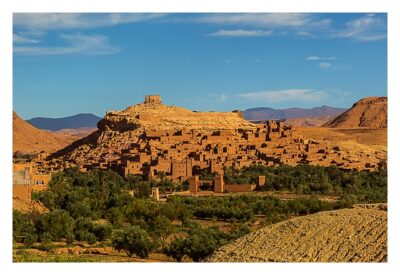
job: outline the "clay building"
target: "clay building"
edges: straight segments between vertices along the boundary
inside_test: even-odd
[[[41,190],[45,188],[48,184],[51,178],[51,174],[47,174],[38,172],[36,168],[30,163],[13,163],[13,185],[17,185],[26,186],[34,190]]]
[[[162,104],[161,99],[162,98],[158,95],[146,95],[145,97],[144,104]]]

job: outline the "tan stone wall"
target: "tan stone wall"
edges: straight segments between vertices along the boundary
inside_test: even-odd
[[[214,182],[214,192],[219,193],[223,193],[224,191],[224,182],[223,175],[221,174],[219,174],[215,177]]]
[[[225,184],[224,189],[229,192],[248,192],[253,191],[256,187],[256,185],[254,184]]]
[[[189,178],[189,190],[191,193],[195,193],[199,191],[199,184],[200,186],[199,176],[193,176]]]
[[[24,201],[31,201],[31,196],[32,188],[30,185],[18,184],[13,184],[13,197],[16,198],[20,199]]]

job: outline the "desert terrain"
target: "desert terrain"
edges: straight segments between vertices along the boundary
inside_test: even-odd
[[[82,133],[87,136],[88,129],[79,133],[59,132],[52,132],[39,129],[31,125],[22,119],[13,111],[13,152],[25,153],[37,153],[43,151],[48,152],[52,152],[61,149],[75,141],[82,138]]]
[[[361,205],[354,208],[323,212],[307,216],[292,219],[266,227],[251,233],[219,249],[207,260],[211,262],[383,262],[387,261],[387,213],[385,205],[377,205],[368,207],[368,205]]]

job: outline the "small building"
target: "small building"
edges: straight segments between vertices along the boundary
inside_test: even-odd
[[[145,97],[144,104],[162,104],[161,98],[160,95],[146,95]]]
[[[26,185],[31,187],[35,190],[42,190],[46,188],[51,179],[51,174],[45,174],[32,171],[34,170],[31,164],[27,163],[23,164],[19,163],[13,165],[13,185]]]

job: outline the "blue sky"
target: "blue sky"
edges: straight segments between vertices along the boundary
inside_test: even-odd
[[[13,109],[25,119],[39,116],[50,117],[60,117],[82,113],[93,113],[102,117],[109,110],[119,110],[142,101],[145,94],[160,94],[166,104],[181,106],[194,110],[205,110],[227,111],[257,107],[285,108],[290,107],[314,107],[324,105],[349,108],[358,99],[368,96],[387,96],[387,14],[301,14],[297,13],[251,14],[57,14],[14,14]]]

